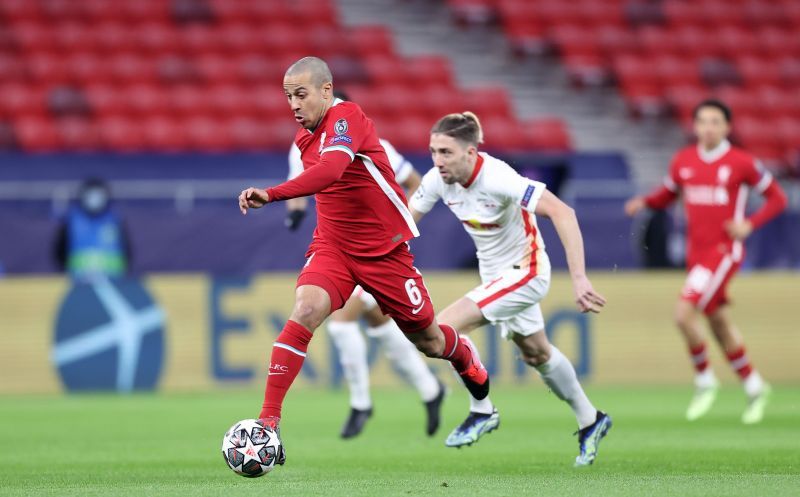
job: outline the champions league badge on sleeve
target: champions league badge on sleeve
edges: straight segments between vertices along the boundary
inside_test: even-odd
[[[136,390],[152,390],[156,387],[163,368],[165,335],[164,314],[139,282],[131,279],[112,280],[104,279],[76,283],[69,291],[61,305],[55,326],[55,338],[51,356],[52,363],[57,370],[66,390],[73,391],[111,391],[128,392]]]
[[[342,118],[342,119],[337,120],[335,124],[334,125],[334,130],[337,135],[342,135],[348,132],[348,124],[346,120],[347,119]]]

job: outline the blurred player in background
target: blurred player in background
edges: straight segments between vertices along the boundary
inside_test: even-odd
[[[343,308],[332,313],[327,323],[327,330],[337,350],[342,368],[349,388],[351,410],[341,432],[342,438],[351,438],[360,434],[373,411],[369,388],[369,371],[367,342],[361,332],[358,320],[363,317],[367,324],[367,335],[379,340],[384,352],[394,367],[418,390],[426,411],[426,432],[430,437],[437,431],[440,424],[440,412],[445,393],[444,387],[439,383],[414,346],[403,334],[395,322],[381,312],[375,299],[358,285]],[[386,140],[380,139],[381,144],[385,150],[397,181],[409,194],[414,192],[420,184],[421,177],[411,164]],[[305,216],[308,203],[307,197],[287,199],[287,211],[286,226],[293,231],[297,229]],[[299,148],[293,143],[289,153],[289,180],[296,178],[304,171]],[[346,101],[350,99],[341,91],[334,91],[334,97]]]
[[[358,284],[371,293],[384,313],[389,315],[419,350],[428,356],[445,359],[451,363],[472,395],[482,400],[489,394],[489,376],[469,343],[450,326],[437,324],[431,301],[421,275],[415,267],[407,242],[419,234],[373,124],[356,104],[333,97],[333,78],[326,63],[317,57],[306,57],[293,64],[286,72],[283,87],[296,121],[300,126],[296,138],[305,170],[296,178],[269,189],[249,188],[241,192],[238,205],[243,214],[272,202],[316,194],[318,224],[297,284],[295,305],[288,321],[274,343],[260,418],[264,424],[278,429],[284,397],[302,366],[313,332],[332,312],[341,308]],[[285,452],[278,457],[281,464],[285,461]]]
[[[441,199],[462,223],[476,245],[482,284],[441,312],[438,317],[465,333],[490,322],[496,324],[505,338],[514,341],[526,363],[538,371],[543,380],[558,397],[570,405],[577,417],[580,452],[575,462],[576,467],[594,463],[600,442],[612,425],[611,417],[595,408],[584,393],[572,364],[546,337],[540,303],[549,290],[550,265],[534,215],[541,215],[551,219],[565,248],[577,305],[581,312],[599,312],[606,302],[593,288],[585,273],[583,241],[574,211],[546,189],[544,184],[521,176],[506,163],[478,150],[479,144],[483,142],[482,131],[478,118],[471,112],[444,116],[431,129],[430,146],[434,167],[426,173],[409,206],[416,222]],[[470,415],[447,438],[446,445],[453,447],[469,445],[499,426],[499,414],[488,397],[482,400],[470,398]]]
[[[786,197],[779,185],[752,155],[731,145],[727,138],[731,129],[731,112],[727,106],[717,100],[708,100],[699,104],[694,111],[694,130],[698,144],[681,149],[674,157],[663,185],[648,196],[631,198],[625,205],[625,211],[630,217],[645,208],[664,209],[681,195],[684,201],[688,225],[687,278],[675,311],[676,322],[685,338],[696,373],[695,380],[696,391],[686,413],[687,420],[699,419],[710,410],[717,394],[719,383],[709,364],[705,338],[699,322],[699,314],[704,313],[715,338],[725,353],[731,365],[741,379],[749,401],[741,421],[750,425],[762,420],[771,389],[749,361],[741,334],[733,324],[726,309],[728,284],[740,266],[744,256],[744,240],[755,230],[779,214],[787,205]],[[763,195],[767,202],[749,218],[744,215],[750,188]]]

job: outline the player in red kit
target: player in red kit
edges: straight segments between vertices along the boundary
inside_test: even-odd
[[[749,401],[741,421],[747,424],[760,423],[771,389],[747,358],[742,336],[733,324],[726,310],[728,284],[740,266],[744,255],[743,241],[755,230],[779,214],[787,205],[786,197],[779,185],[750,154],[731,145],[727,139],[731,124],[731,112],[721,101],[707,100],[697,106],[694,113],[694,128],[698,144],[680,150],[674,157],[663,185],[646,197],[636,197],[626,202],[625,211],[631,217],[644,208],[664,209],[681,195],[684,202],[688,225],[687,278],[676,309],[675,320],[685,338],[696,372],[695,380],[696,392],[687,410],[687,419],[694,420],[706,414],[716,398],[718,382],[709,364],[704,336],[699,323],[699,312],[705,315],[714,336],[742,381]],[[748,217],[744,214],[750,189],[762,195],[766,201],[760,209]]]
[[[372,294],[383,312],[391,317],[421,352],[430,357],[446,359],[452,364],[473,396],[485,399],[489,390],[488,374],[469,344],[452,327],[436,323],[433,307],[421,275],[414,266],[407,241],[419,235],[402,189],[395,180],[394,173],[372,123],[355,103],[341,101],[333,96],[332,76],[325,61],[315,57],[306,57],[293,64],[285,74],[283,86],[294,117],[300,126],[295,141],[301,152],[304,171],[294,179],[268,189],[248,188],[239,195],[239,207],[243,214],[272,202],[316,194],[318,224],[306,256],[307,261],[298,278],[293,312],[274,343],[260,419],[273,427],[278,427],[284,397],[301,368],[313,332],[330,313],[342,307],[357,284]]]

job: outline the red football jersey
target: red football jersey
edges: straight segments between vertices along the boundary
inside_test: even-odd
[[[378,256],[386,254],[399,244],[420,235],[408,209],[405,194],[396,181],[394,173],[384,149],[380,143],[373,123],[355,103],[336,100],[333,106],[329,109],[316,130],[299,129],[294,141],[300,149],[304,170],[325,164],[320,162],[323,154],[347,154],[350,162],[339,179],[316,194],[318,223],[314,236],[336,245],[349,254],[360,256]]]
[[[761,194],[772,184],[772,178],[750,154],[723,141],[714,151],[700,151],[697,146],[690,146],[681,150],[674,156],[664,185],[672,194],[671,198],[653,194],[646,199],[648,206],[661,209],[679,194],[683,197],[688,224],[688,251],[690,259],[711,250],[731,254],[734,260],[741,260],[743,253],[742,241],[733,241],[724,229],[725,222],[731,220],[744,220],[749,191],[752,187]]]

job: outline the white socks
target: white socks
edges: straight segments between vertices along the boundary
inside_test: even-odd
[[[379,339],[383,347],[384,352],[395,368],[401,372],[418,391],[424,403],[434,399],[440,393],[440,385],[416,348],[405,336],[393,320],[389,321],[377,327],[371,327],[367,329],[367,335]]]
[[[578,381],[576,373],[572,364],[556,347],[551,345],[551,356],[549,360],[536,368],[543,380],[558,398],[568,403],[574,411],[580,430],[595,423],[597,411],[587,397]]]
[[[369,375],[367,357],[367,343],[356,322],[344,322],[328,321],[327,328],[330,336],[338,352],[340,363],[349,386],[351,407],[360,410],[370,409],[372,405],[369,390]]]
[[[764,388],[765,383],[758,371],[754,370],[747,376],[743,382],[743,385],[746,395],[751,398],[755,397],[761,394]]]
[[[494,410],[493,404],[488,396],[482,400],[477,400],[469,394],[470,404],[470,412],[485,414],[492,414]],[[478,349],[469,337],[465,335],[459,335],[469,343],[479,360],[481,361]],[[463,384],[461,377],[456,374],[456,375]]]
[[[703,390],[711,388],[718,386],[719,383],[710,366],[701,372],[696,373],[694,380],[695,386],[698,389]]]

